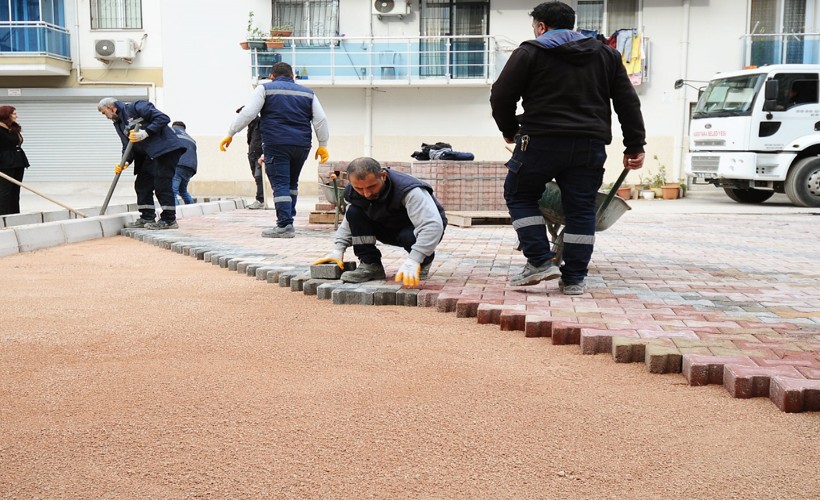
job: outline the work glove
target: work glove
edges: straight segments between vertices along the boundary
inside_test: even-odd
[[[129,164],[127,163],[126,163],[122,166],[119,164],[118,163],[115,167],[115,174],[121,174],[121,172],[128,168]]]
[[[328,161],[329,158],[329,154],[325,146],[319,146],[317,150],[315,155],[315,159],[320,159],[321,157],[320,164],[323,164]]]
[[[132,130],[129,134],[129,140],[133,143],[142,141],[148,137],[148,133],[144,130]]]
[[[402,282],[405,287],[413,288],[419,286],[420,263],[408,258],[400,267],[395,277],[395,282]]]
[[[227,149],[230,145],[232,142],[232,137],[230,136],[226,136],[220,143],[220,151],[225,152],[223,151],[227,151]]]
[[[315,261],[312,265],[317,265],[329,263],[334,263],[344,270],[344,265],[343,261],[344,255],[344,251],[337,249],[329,254]]]

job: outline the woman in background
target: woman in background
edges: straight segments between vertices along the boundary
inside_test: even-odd
[[[17,113],[14,107],[6,105],[0,107],[0,172],[22,183],[25,169],[30,165],[21,147],[23,140],[20,126],[17,122]],[[15,214],[20,212],[19,200],[20,196],[20,186],[0,176],[0,215]]]

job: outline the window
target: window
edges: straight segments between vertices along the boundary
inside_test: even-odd
[[[638,27],[638,0],[578,0],[574,2],[568,2],[576,11],[576,27],[583,30],[594,31],[605,36],[609,36],[619,29],[630,29]]]
[[[339,0],[273,0],[271,26],[293,26],[293,37],[337,37],[339,33]],[[297,45],[327,45],[329,41],[314,40],[297,42]]]
[[[141,0],[91,0],[91,28],[100,30],[115,29],[142,29]]]
[[[750,0],[749,39],[751,46],[747,55],[747,64],[758,65],[784,63],[811,63],[816,61],[817,56],[811,42],[803,35],[812,29],[808,26],[811,16],[807,11],[807,0]],[[812,41],[816,44],[816,38]]]
[[[489,0],[423,0],[420,7],[420,30],[422,36],[441,36],[441,39],[429,39],[422,41],[420,49],[420,70],[422,76],[443,76],[447,74],[454,78],[470,78],[483,77],[486,69],[486,46],[484,38],[465,38],[469,36],[484,36],[488,35]]]

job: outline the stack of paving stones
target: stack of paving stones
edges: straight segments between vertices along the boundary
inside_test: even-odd
[[[820,218],[803,215],[721,215],[720,221],[703,222],[703,215],[677,215],[674,219],[650,214],[631,214],[605,232],[598,233],[586,294],[575,297],[561,295],[554,281],[530,287],[510,287],[508,277],[518,271],[526,260],[514,250],[515,232],[508,226],[448,227],[428,279],[417,289],[405,289],[392,282],[392,275],[407,256],[403,250],[380,246],[388,280],[348,285],[337,280],[341,271],[336,265],[309,266],[333,248],[333,231],[325,226],[307,224],[304,216],[297,217],[295,239],[273,240],[261,238],[258,233],[273,222],[271,214],[240,210],[189,219],[179,230],[156,232],[126,229],[122,234],[335,304],[393,305],[428,307],[482,323],[498,325],[501,330],[523,332],[522,338],[547,337],[553,345],[578,345],[583,354],[609,353],[617,363],[643,362],[650,373],[682,373],[690,386],[721,385],[735,398],[767,397],[784,412],[820,411],[820,292],[816,250],[820,239]],[[533,341],[534,349],[545,344]]]

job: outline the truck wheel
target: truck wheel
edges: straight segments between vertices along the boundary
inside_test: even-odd
[[[740,203],[751,204],[758,204],[763,202],[772,197],[774,193],[773,191],[748,189],[724,188],[725,193],[733,200]]]
[[[797,206],[810,207],[820,207],[820,157],[809,157],[799,161],[792,166],[787,176],[784,187],[786,194],[791,202]]]

